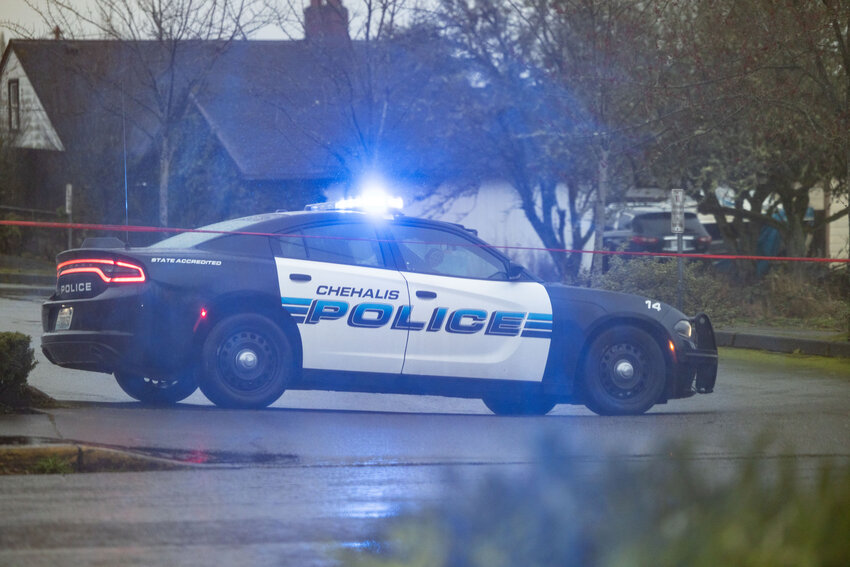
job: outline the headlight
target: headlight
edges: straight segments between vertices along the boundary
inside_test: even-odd
[[[678,334],[687,339],[691,338],[693,334],[693,328],[690,322],[686,320],[681,320],[675,324],[673,328]]]

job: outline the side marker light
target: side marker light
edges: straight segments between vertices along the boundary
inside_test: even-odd
[[[203,321],[207,318],[208,314],[208,312],[204,306],[200,310],[198,319],[197,320],[193,327],[193,334],[195,331],[196,333],[198,328],[202,321]]]

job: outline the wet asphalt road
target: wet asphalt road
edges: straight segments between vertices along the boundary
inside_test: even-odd
[[[665,458],[665,441],[690,440],[700,464],[709,474],[723,475],[744,459],[793,459],[801,470],[813,473],[823,461],[850,457],[850,419],[846,410],[850,394],[850,364],[819,367],[777,356],[755,358],[746,351],[730,351],[722,358],[717,393],[658,406],[644,417],[599,418],[580,407],[560,406],[543,418],[502,418],[490,415],[480,401],[422,397],[288,391],[272,408],[261,411],[220,410],[211,406],[199,392],[173,409],[148,409],[130,401],[109,376],[60,369],[43,360],[30,376],[30,383],[58,399],[80,404],[39,415],[0,416],[0,435],[31,435],[141,448],[180,449],[200,463],[227,454],[224,463],[202,465],[191,471],[0,477],[0,565],[213,565],[329,565],[340,549],[365,545],[387,519],[420,508],[487,474],[522,474],[538,456],[535,450],[541,438],[551,435],[568,446],[577,466],[609,466],[632,460]],[[39,303],[34,298],[0,299],[0,330],[16,330],[32,335],[38,351]],[[776,442],[751,455],[752,440],[767,432]]]

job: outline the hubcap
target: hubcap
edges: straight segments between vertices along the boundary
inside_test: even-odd
[[[620,378],[628,380],[634,376],[634,367],[629,361],[623,360],[616,364],[615,369]]]
[[[616,361],[612,366],[611,378],[615,387],[622,390],[629,390],[633,388],[637,381],[635,366],[631,360],[623,358]]]
[[[248,349],[243,349],[236,355],[236,363],[240,368],[242,370],[252,370],[257,366],[258,362],[257,354],[253,351]]]
[[[224,380],[236,389],[245,392],[261,390],[276,373],[279,363],[277,352],[274,347],[262,333],[247,330],[234,332],[220,347],[218,358],[219,369]]]
[[[601,361],[603,382],[603,386],[609,393],[617,398],[624,399],[630,398],[636,395],[645,388],[645,355],[640,349],[629,343],[619,343],[610,346],[605,352]]]

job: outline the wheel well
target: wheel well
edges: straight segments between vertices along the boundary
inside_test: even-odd
[[[263,316],[274,322],[283,332],[289,340],[299,371],[302,365],[302,347],[299,333],[295,322],[286,310],[282,308],[279,299],[260,295],[241,295],[220,298],[210,303],[206,306],[207,315],[202,324],[198,324],[193,343],[193,349],[196,355],[200,353],[207,336],[213,327],[219,322],[230,316],[240,314],[255,314]]]
[[[635,327],[646,332],[658,345],[665,363],[665,387],[663,391],[666,395],[672,376],[673,359],[666,343],[667,335],[661,326],[641,318],[619,317],[607,320],[591,332],[584,343],[577,363],[574,382],[574,390],[582,400],[585,396],[583,373],[583,369],[591,346],[598,336],[610,329],[627,326]]]

